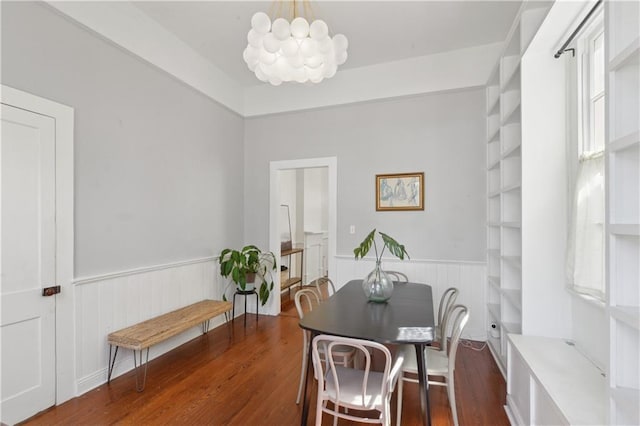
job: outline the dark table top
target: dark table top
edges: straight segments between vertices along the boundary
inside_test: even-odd
[[[391,298],[385,303],[368,302],[362,289],[362,280],[354,280],[349,282],[326,301],[304,316],[300,322],[300,326],[315,333],[357,338],[385,343],[425,344],[434,341],[434,319],[431,287],[425,284],[409,283],[394,283],[394,290]]]

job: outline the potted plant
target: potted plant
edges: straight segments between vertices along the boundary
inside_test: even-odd
[[[381,259],[386,248],[395,256],[403,260],[405,256],[409,259],[409,255],[404,246],[388,235],[379,231],[378,233],[381,237],[384,244],[382,249],[379,253],[375,239],[376,229],[373,229],[354,251],[355,259],[361,259],[367,255],[373,245],[376,256],[376,266],[372,272],[363,280],[363,289],[367,298],[371,301],[380,303],[385,302],[391,297],[393,290],[393,282],[383,271],[381,265]]]
[[[263,306],[265,305],[274,286],[273,280],[272,271],[276,270],[276,262],[275,255],[271,252],[263,252],[257,247],[253,245],[247,245],[240,250],[228,249],[224,249],[220,254],[219,258],[220,272],[223,277],[228,278],[242,291],[248,291],[258,287],[258,296]],[[222,298],[226,301],[226,293]]]

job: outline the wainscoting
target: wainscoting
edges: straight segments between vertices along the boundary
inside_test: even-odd
[[[216,258],[211,257],[74,280],[76,339],[76,382],[77,396],[106,382],[109,346],[106,342],[107,333],[207,298],[222,299],[224,281],[218,274]],[[404,272],[415,282],[423,282],[433,286],[435,310],[442,293],[447,287],[456,286],[460,291],[459,301],[471,309],[471,317],[464,334],[465,339],[486,340],[485,291],[485,264],[480,262],[452,262],[421,260],[398,261],[386,260],[382,263],[386,269]],[[362,279],[373,267],[375,262],[369,259],[355,261],[351,256],[336,256],[337,274],[334,281],[338,287],[352,279]],[[199,328],[194,328],[150,349],[149,358],[153,359],[199,335]],[[133,368],[132,351],[120,350],[112,377],[117,377]],[[212,320],[211,329],[223,323],[223,316]],[[243,314],[241,305],[236,315]]]
[[[450,287],[456,287],[460,290],[457,302],[466,305],[470,310],[470,318],[463,334],[463,338],[485,341],[487,337],[487,327],[485,295],[486,273],[486,266],[484,262],[445,261],[425,260],[408,260],[402,261],[390,259],[385,259],[382,264],[384,269],[398,271],[405,273],[411,281],[432,285],[434,305],[434,314],[437,315],[438,304],[443,291]],[[353,279],[361,279],[375,267],[375,259],[356,260],[351,256],[336,256],[337,274],[334,281],[337,287]]]
[[[75,303],[77,395],[79,395],[106,382],[109,347],[106,340],[108,333],[207,298],[221,299],[224,283],[217,271],[217,263],[215,257],[207,258],[175,263],[87,278],[74,280]],[[150,349],[149,358],[150,360],[198,336],[200,332],[198,328],[194,328]],[[133,369],[132,351],[120,349],[114,369],[113,378]],[[211,329],[223,323],[224,317],[211,320]]]

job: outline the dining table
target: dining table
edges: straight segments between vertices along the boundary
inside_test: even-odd
[[[312,354],[311,345],[314,336],[324,334],[368,340],[384,344],[405,344],[414,345],[416,352],[422,418],[425,425],[430,425],[431,421],[428,397],[428,386],[425,351],[425,347],[433,342],[435,333],[432,291],[431,286],[422,283],[404,282],[394,282],[394,290],[390,299],[382,303],[368,301],[362,287],[362,280],[353,280],[348,282],[333,295],[305,315],[299,322],[300,327],[310,332],[312,336],[309,342],[306,378],[304,388],[304,398],[301,425],[306,425],[309,410],[310,398],[308,390],[308,380]]]

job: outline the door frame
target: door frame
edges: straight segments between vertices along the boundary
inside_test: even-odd
[[[328,167],[328,192],[327,197],[328,207],[328,242],[327,253],[328,273],[330,277],[336,277],[336,259],[335,261],[337,242],[337,157],[323,157],[317,158],[276,161],[270,161],[269,231],[269,242],[270,250],[275,254],[276,259],[280,259],[280,236],[278,229],[280,202],[280,189],[278,173],[285,170]],[[280,291],[274,302],[272,314],[277,315],[281,310]],[[280,274],[276,274],[275,287],[280,289]]]
[[[4,85],[0,85],[0,103],[53,118],[55,122],[55,160],[56,192],[55,211],[56,223],[55,227],[56,237],[56,285],[61,285],[61,293],[56,296],[55,317],[55,333],[56,379],[55,400],[57,405],[76,396],[75,360],[76,348],[74,312],[74,290],[73,286],[74,264],[74,108],[21,91]]]

